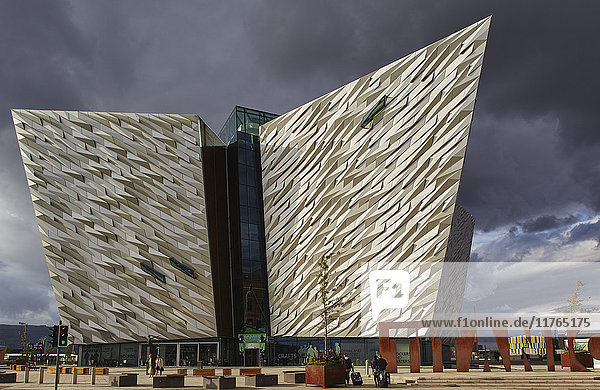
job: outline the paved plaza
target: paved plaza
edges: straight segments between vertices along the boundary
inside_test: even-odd
[[[596,369],[589,372],[578,373],[557,367],[556,372],[546,372],[542,366],[534,367],[534,372],[524,372],[522,367],[513,367],[513,372],[507,373],[499,366],[493,366],[491,372],[485,373],[480,370],[472,370],[467,373],[458,373],[450,368],[442,373],[433,373],[431,367],[422,368],[422,373],[410,373],[408,367],[400,367],[398,373],[391,374],[391,388],[440,389],[462,387],[476,389],[482,388],[493,389],[600,389],[600,369]],[[78,375],[78,384],[71,385],[71,374],[61,374],[59,389],[70,390],[79,390],[101,388],[110,388],[108,375],[96,375],[96,385],[91,385],[91,375]],[[54,374],[45,374],[45,384],[37,384],[38,371],[30,371],[30,383],[23,383],[25,372],[18,372],[16,384],[0,384],[0,389],[54,389]],[[283,371],[292,370],[301,370],[305,367],[263,367],[262,372],[266,374],[277,374],[279,378],[279,385],[268,387],[274,389],[306,388],[305,384],[291,384],[283,382]],[[125,373],[139,373],[137,389],[152,389],[152,379],[145,374],[145,368],[110,368],[110,374]],[[187,375],[185,379],[185,389],[203,389],[203,377]],[[347,386],[351,388],[375,389],[372,376],[366,375],[364,367],[358,367],[357,371],[361,372],[365,383],[361,386]],[[245,386],[245,377],[237,375],[240,368],[233,368],[232,374],[237,376],[237,389],[248,389],[253,388]],[[165,374],[176,373],[177,368],[166,368]],[[217,374],[221,371],[217,367]]]

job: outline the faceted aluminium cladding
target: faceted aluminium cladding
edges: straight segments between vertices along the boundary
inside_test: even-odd
[[[436,299],[446,292],[438,291],[448,242],[490,21],[486,18],[458,32],[281,116],[261,127],[263,187],[272,336],[321,336],[317,279],[317,261],[325,254],[334,252],[330,266],[331,299],[343,298],[349,301],[340,310],[340,318],[329,327],[329,336],[376,336],[379,322],[432,318],[435,312],[446,312],[445,308],[435,307]],[[464,273],[457,272],[455,278],[464,285]],[[453,298],[462,301],[462,294]]]
[[[75,343],[117,342],[145,339],[149,334],[167,339],[217,336],[209,251],[201,146],[223,144],[196,115],[135,114],[125,113],[13,110],[13,118],[61,319],[68,324]]]

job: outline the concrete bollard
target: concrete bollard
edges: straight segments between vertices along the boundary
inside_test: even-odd
[[[72,384],[77,384],[77,371],[78,370],[74,369],[72,371]]]
[[[39,373],[38,380],[38,384],[43,384],[44,382],[44,374],[45,370],[44,368],[40,368]]]
[[[29,367],[26,367],[25,370],[24,379],[24,383],[29,383],[29,374],[30,372]]]
[[[95,385],[96,381],[96,374],[95,369],[93,366],[91,369],[92,373],[91,374],[91,384],[94,385]]]

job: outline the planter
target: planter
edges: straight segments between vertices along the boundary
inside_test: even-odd
[[[593,368],[593,360],[591,354],[587,353],[575,353],[576,358],[584,367],[589,368]],[[569,354],[561,354],[561,366],[564,367],[570,367],[570,361]]]
[[[341,366],[307,365],[305,368],[305,374],[306,384],[317,385],[323,387],[332,387],[336,385],[345,385],[345,367]]]

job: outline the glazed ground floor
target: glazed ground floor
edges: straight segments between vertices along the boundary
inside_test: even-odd
[[[456,370],[448,369],[441,373],[433,373],[431,368],[423,368],[420,373],[410,373],[408,367],[400,367],[397,373],[391,373],[391,388],[404,388],[408,387],[419,389],[444,389],[460,387],[467,387],[472,389],[483,388],[488,388],[512,390],[517,389],[594,389],[599,387],[600,380],[596,379],[600,373],[598,369],[588,372],[570,372],[568,368],[557,367],[555,372],[548,372],[541,368],[536,368],[536,372],[524,372],[522,367],[514,367],[513,372],[505,372],[501,366],[491,365],[492,372],[484,372],[480,369],[474,369],[469,372],[456,373]],[[109,388],[109,375],[96,375],[96,385],[91,385],[91,375],[78,375],[78,384],[71,385],[72,374],[62,374],[60,380],[60,390],[70,390],[105,389]],[[20,390],[39,389],[54,389],[54,383],[53,376],[46,376],[44,384],[38,384],[39,370],[29,372],[29,383],[24,383],[25,371],[17,371],[17,383],[7,384],[10,389]],[[303,370],[302,366],[296,367],[263,367],[262,372],[266,374],[277,374],[280,388],[291,389],[307,389],[305,383],[297,384],[285,383],[283,370]],[[146,375],[143,368],[110,368],[110,374],[138,372],[138,385],[135,389],[148,390],[152,389],[152,378]],[[351,384],[346,388],[369,389],[376,389],[371,373],[367,372],[365,367],[357,367],[356,371],[360,372],[365,382],[362,386],[355,386]],[[185,380],[185,388],[203,388],[203,376],[186,375]],[[236,378],[236,387],[241,388],[246,386],[245,377],[239,375],[239,369],[233,368],[232,373]],[[166,368],[164,374],[171,374],[176,373],[176,368]]]
[[[161,341],[153,341],[150,348],[146,342],[134,343],[80,345],[77,350],[79,366],[145,366],[149,351],[162,357],[165,366],[284,366],[303,365],[325,348],[324,338],[278,337],[268,337],[263,334],[247,334],[237,339],[227,338],[193,339]],[[356,365],[364,365],[366,360],[371,360],[379,351],[379,338],[328,338],[327,348],[348,355]],[[406,366],[410,365],[408,339],[397,339],[397,366]],[[431,348],[428,340],[420,340],[421,364],[427,365],[432,363]],[[449,346],[443,346],[444,360],[451,360],[451,351]]]

